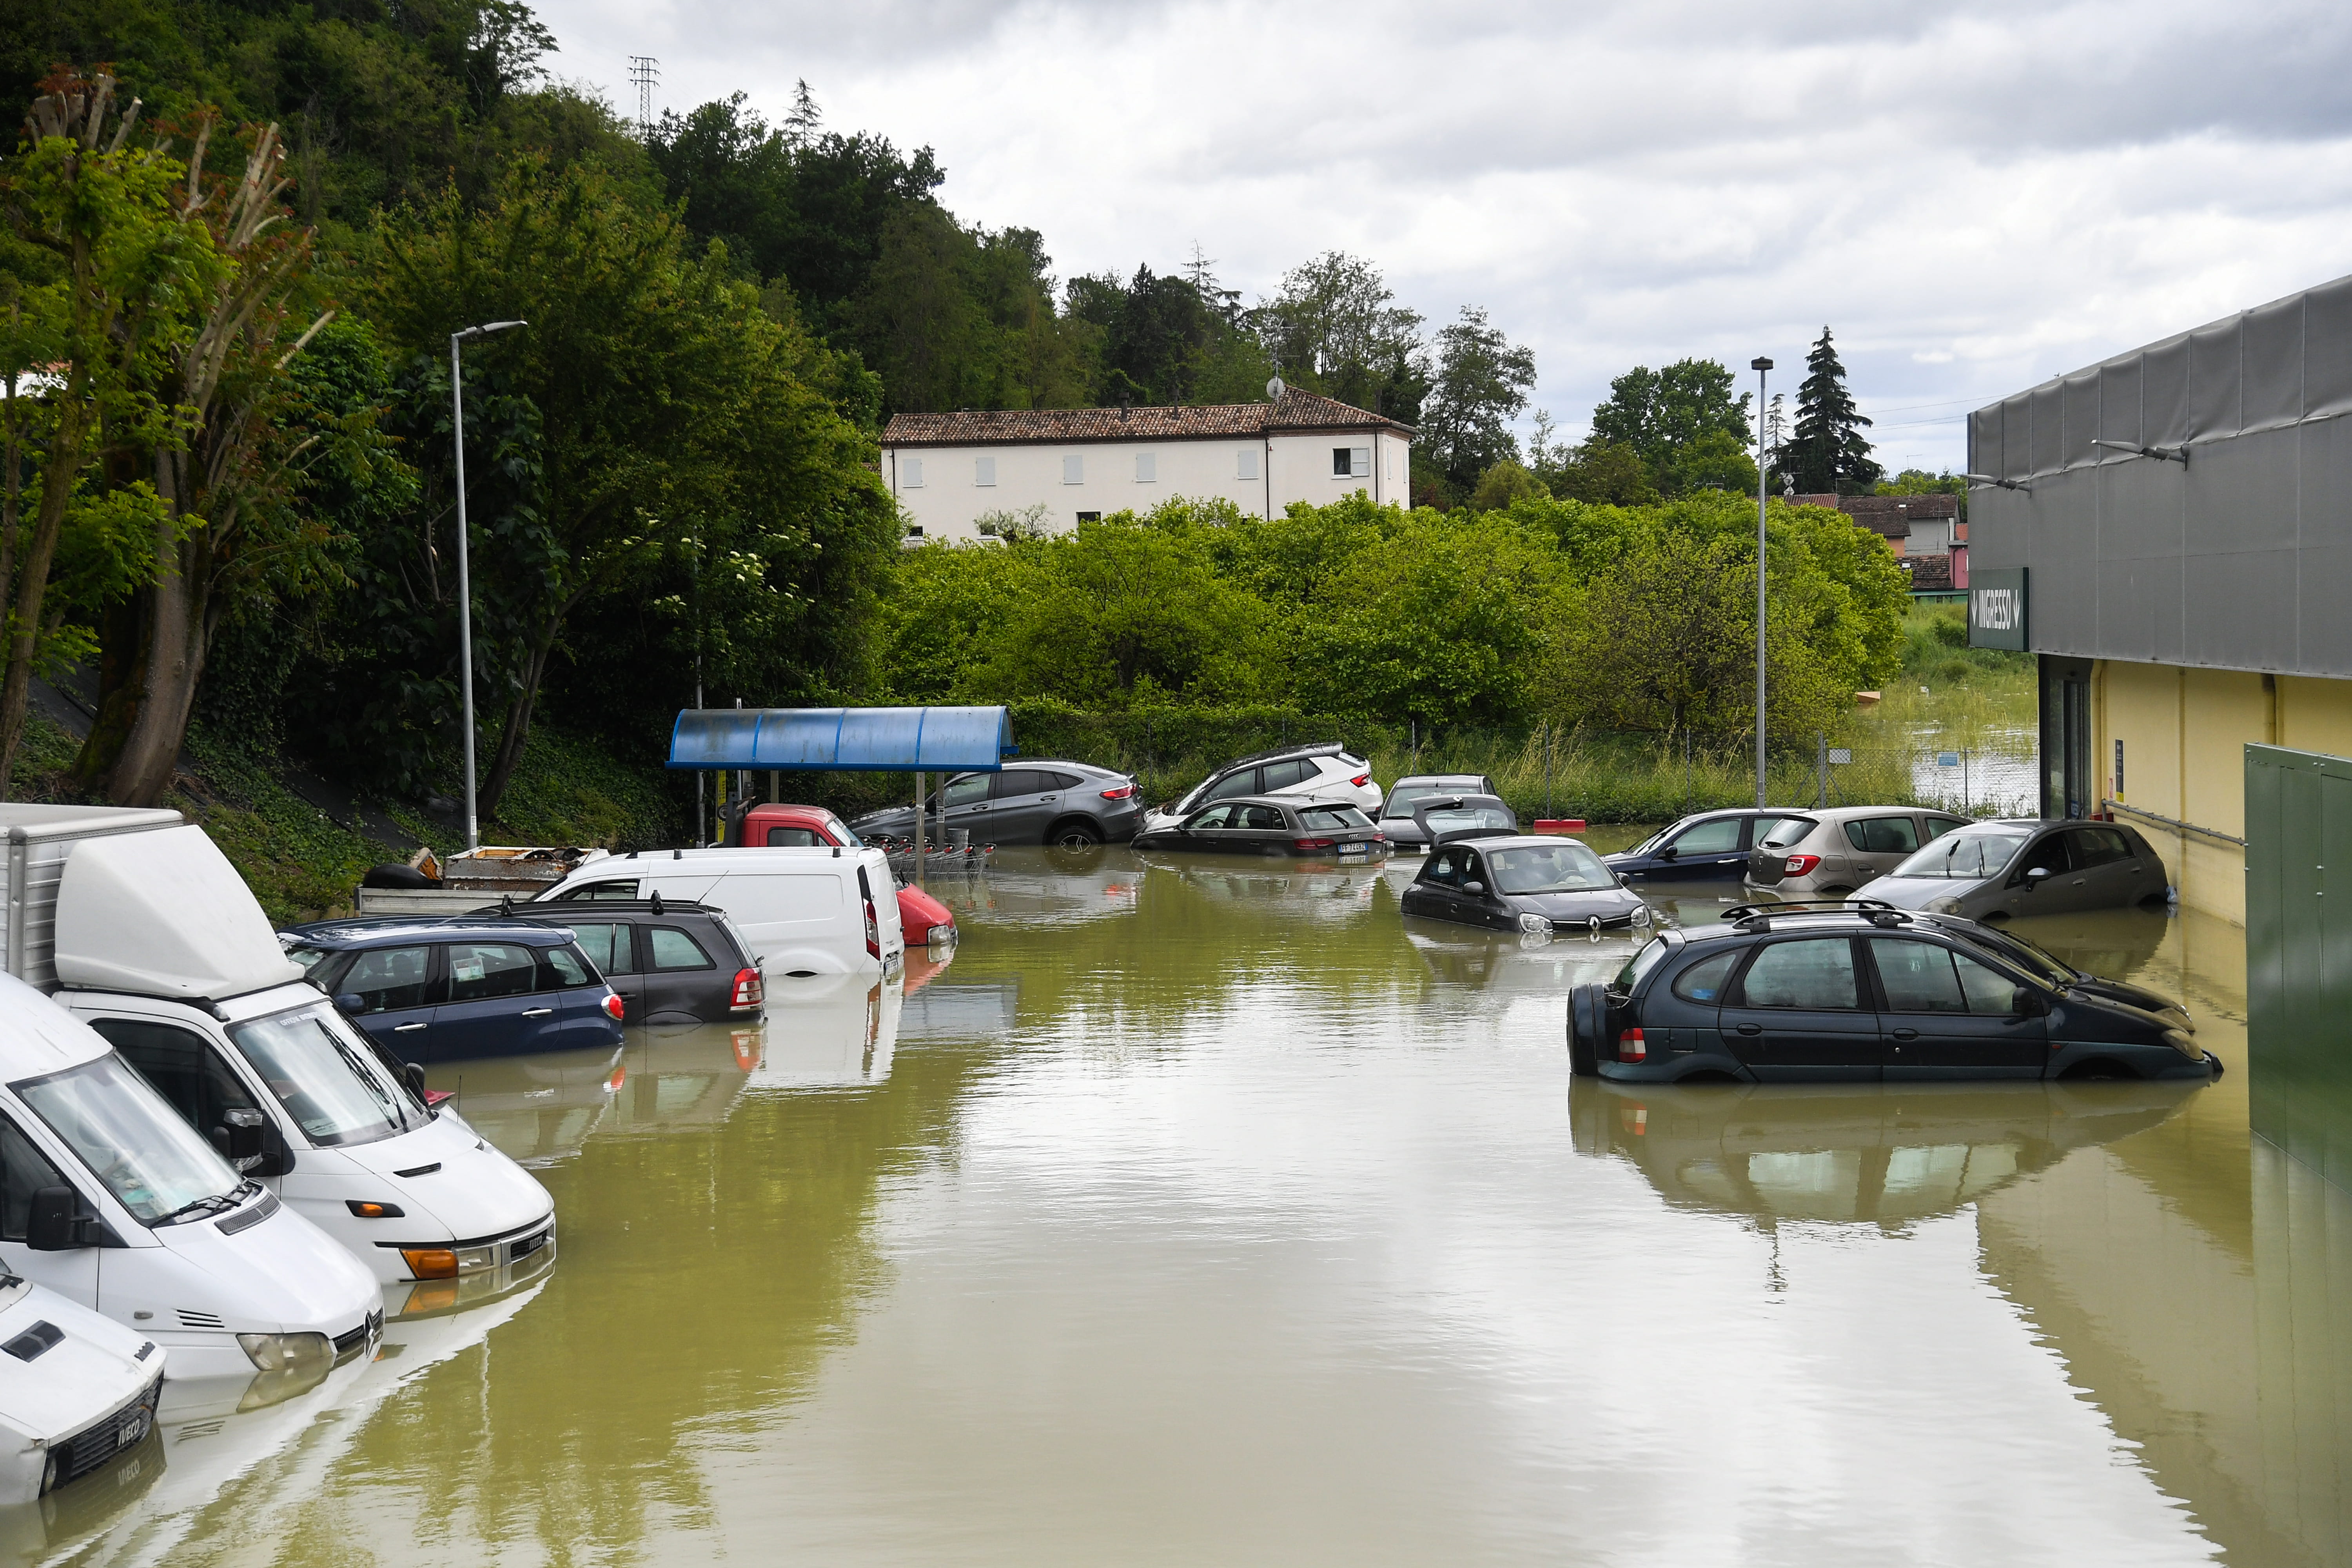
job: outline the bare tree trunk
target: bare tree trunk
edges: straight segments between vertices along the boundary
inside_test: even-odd
[[[88,433],[88,413],[76,401],[79,386],[72,386],[59,398],[58,430],[44,469],[41,498],[17,584],[5,678],[0,679],[0,799],[5,799],[27,712],[32,668],[38,646],[45,591],[72,487],[80,471],[82,450]]]
[[[206,586],[205,551],[193,540],[175,545],[167,524],[158,524],[157,549],[168,557],[150,594],[144,664],[135,714],[105,784],[108,799],[119,805],[159,805],[170,787],[205,659],[203,600]]]

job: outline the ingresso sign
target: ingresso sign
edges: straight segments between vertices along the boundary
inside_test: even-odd
[[[1969,646],[2023,651],[2029,649],[2026,568],[1977,569],[1971,573],[1969,604]]]

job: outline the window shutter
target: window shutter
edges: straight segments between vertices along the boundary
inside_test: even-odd
[[[993,456],[982,456],[975,459],[975,485],[981,487],[993,487],[996,483],[996,465]]]
[[[1156,482],[1156,454],[1150,452],[1139,452],[1135,456],[1136,479],[1139,483]]]
[[[1351,460],[1350,468],[1351,477],[1364,478],[1370,476],[1370,449],[1368,446],[1350,448]]]
[[[1063,460],[1063,482],[1066,485],[1078,485],[1084,483],[1083,457],[1075,455],[1066,457]]]
[[[1255,480],[1258,479],[1258,449],[1254,447],[1238,448],[1236,476],[1241,480]]]
[[[903,458],[900,464],[902,489],[923,488],[922,460],[919,458]]]

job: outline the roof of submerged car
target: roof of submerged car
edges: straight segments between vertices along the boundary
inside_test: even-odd
[[[290,937],[308,946],[341,951],[394,944],[404,941],[498,936],[534,946],[557,946],[571,939],[561,928],[499,915],[394,915],[353,918],[293,926],[278,932],[282,940]]]

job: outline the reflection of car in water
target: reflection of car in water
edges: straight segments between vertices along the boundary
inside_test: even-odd
[[[1646,934],[1605,933],[1596,938],[1580,932],[1555,937],[1488,933],[1452,924],[1405,925],[1406,941],[1439,980],[1487,991],[1538,994],[1564,997],[1578,984],[1601,980],[1620,970]]]
[[[466,1124],[510,1158],[526,1166],[544,1165],[573,1155],[602,1117],[626,1077],[625,1047],[526,1057],[497,1058],[439,1066],[427,1075],[432,1088],[455,1094],[450,1105]]]
[[[1378,866],[1250,865],[1245,868],[1223,862],[1189,860],[1150,861],[1144,875],[1182,886],[1189,891],[1206,900],[1250,905],[1254,918],[1346,919],[1370,906],[1383,880]]]
[[[1570,1090],[1570,1111],[1578,1153],[1626,1159],[1674,1205],[1732,1214],[1769,1229],[1780,1220],[1868,1222],[1891,1226],[1951,1212],[2020,1176],[2046,1168],[2074,1149],[2112,1141],[2163,1122],[2198,1090],[2194,1081],[2074,1084],[2059,1083],[1769,1086],[1630,1085],[1579,1079]]]
[[[1027,928],[1069,925],[1133,911],[1141,873],[1124,850],[1071,850],[1002,847],[986,864],[964,863],[927,872],[929,891],[956,913],[960,921],[975,913]]]
[[[803,979],[786,978],[771,985],[763,1058],[750,1075],[750,1083],[765,1088],[871,1087],[887,1079],[895,1049],[902,1001],[902,987],[896,977],[877,982],[863,975],[824,975]]]
[[[605,1138],[644,1133],[689,1125],[716,1126],[730,1115],[741,1090],[761,1065],[768,1032],[762,1024],[685,1026],[650,1028],[634,1034],[625,1061],[628,1073],[597,1136]]]

